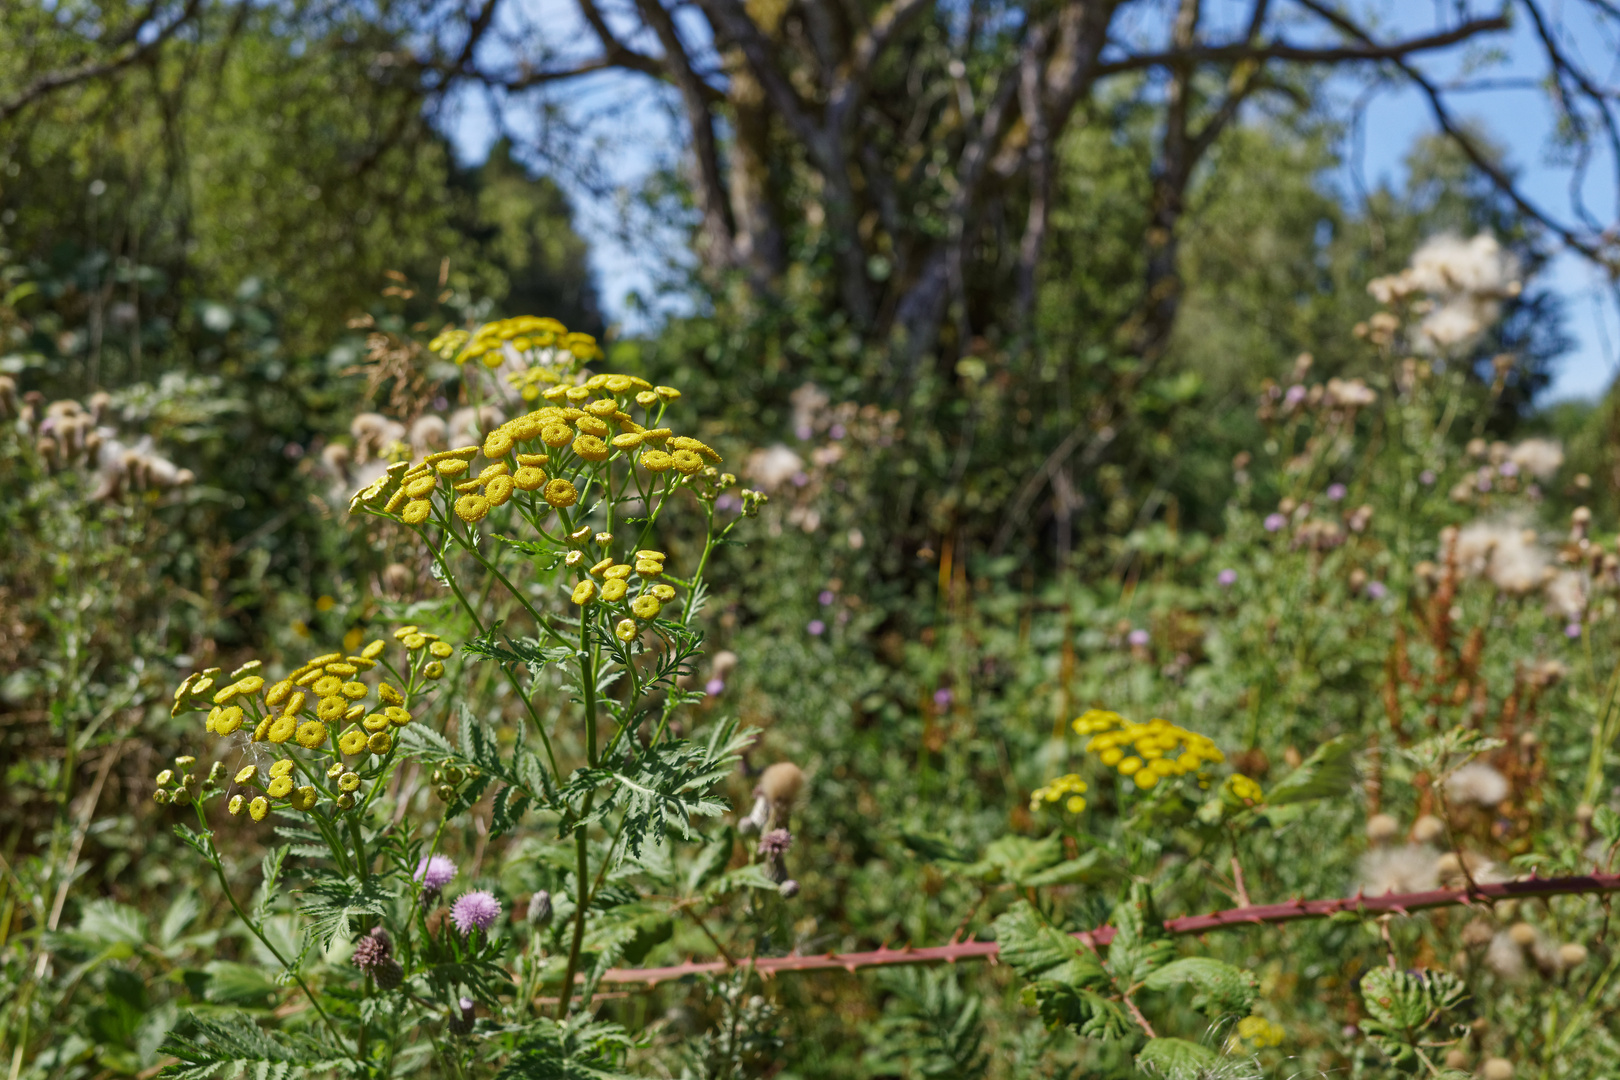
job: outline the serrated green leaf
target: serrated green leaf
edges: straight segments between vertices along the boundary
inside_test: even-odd
[[[1208,1047],[1179,1038],[1155,1038],[1149,1040],[1137,1054],[1135,1059],[1137,1067],[1144,1072],[1163,1077],[1167,1080],[1197,1080],[1215,1074],[1222,1060],[1220,1054]]]
[[[1352,757],[1354,746],[1349,736],[1339,736],[1323,744],[1297,768],[1265,794],[1265,804],[1276,806],[1338,796],[1350,790],[1356,780]]]
[[[1150,888],[1145,884],[1138,882],[1132,884],[1115,908],[1110,920],[1117,930],[1108,948],[1108,969],[1120,986],[1127,988],[1144,981],[1153,971],[1169,962],[1174,957],[1174,945],[1169,941],[1153,900]]]
[[[1037,839],[1011,835],[1000,837],[987,846],[981,859],[961,871],[962,875],[994,883],[1004,881],[1019,887],[1029,884],[1030,878],[1062,862],[1064,855],[1061,834],[1053,833],[1045,837]]]
[[[256,1080],[291,1080],[337,1069],[346,1063],[347,1055],[315,1035],[263,1030],[247,1015],[226,1013],[215,1017],[188,1015],[161,1045],[160,1052],[178,1059],[176,1063],[165,1067],[158,1076],[172,1080],[203,1080],[216,1075],[226,1080],[246,1073]]]
[[[1111,981],[1100,960],[1076,938],[1046,923],[1031,905],[1021,902],[994,922],[999,959],[1009,964],[1025,980],[1041,979],[1076,987],[1110,988]]]
[[[1094,990],[1077,987],[1069,984],[1040,980],[1026,986],[1023,996],[1025,1003],[1037,1009],[1048,1026],[1068,1026],[1084,1037],[1100,1039],[1111,1042],[1132,1041],[1141,1034],[1121,1004]]]
[[[1258,993],[1256,980],[1252,974],[1229,964],[1206,957],[1187,957],[1173,961],[1148,975],[1142,982],[1147,990],[1166,992],[1186,983],[1198,989],[1193,1006],[1213,1019],[1221,1016],[1247,1015]]]

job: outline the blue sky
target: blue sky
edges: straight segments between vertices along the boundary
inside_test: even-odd
[[[569,104],[604,118],[593,124],[600,178],[593,191],[564,177],[578,209],[578,227],[592,245],[592,259],[609,319],[639,330],[647,321],[625,303],[631,292],[648,294],[659,265],[679,239],[658,242],[659,222],[636,220],[626,236],[623,195],[652,169],[675,159],[678,133],[663,99],[640,77],[609,73],[593,77],[570,91]],[[1601,273],[1579,256],[1564,254],[1553,261],[1540,282],[1565,297],[1568,332],[1576,345],[1562,363],[1546,401],[1596,396],[1620,373],[1620,313]],[[1529,198],[1566,221],[1570,219],[1569,172],[1551,161],[1549,138],[1554,117],[1539,90],[1484,91],[1455,99],[1454,112],[1478,123],[1506,150]],[[1415,90],[1384,90],[1373,97],[1365,110],[1357,154],[1347,154],[1347,169],[1357,168],[1366,188],[1404,183],[1404,158],[1416,138],[1435,129],[1426,103]],[[481,161],[497,131],[492,114],[483,99],[464,94],[444,121],[464,161]],[[1520,18],[1500,59],[1485,72],[1496,78],[1537,79],[1545,72],[1531,28]],[[1620,46],[1590,26],[1574,21],[1565,25],[1564,48],[1594,63],[1598,77],[1609,80]],[[522,9],[551,42],[580,41],[577,11],[567,0],[528,0]],[[1409,0],[1374,0],[1361,10],[1376,9],[1387,35],[1432,29],[1435,8]],[[1620,217],[1613,161],[1599,160],[1583,190],[1594,214],[1608,222]],[[1459,52],[1443,62],[1427,62],[1424,69],[1443,78],[1457,74],[1457,64],[1480,57]],[[532,115],[509,110],[507,121],[529,136],[540,134]],[[1362,86],[1346,77],[1332,85],[1331,91],[1349,101]],[[1340,179],[1352,191],[1348,174]]]

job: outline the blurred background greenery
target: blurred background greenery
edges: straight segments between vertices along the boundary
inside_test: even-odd
[[[269,995],[265,987],[208,990],[187,951],[213,947],[204,883],[180,880],[145,779],[181,744],[162,706],[176,673],[249,653],[296,651],[382,620],[433,590],[425,568],[350,524],[337,498],[358,444],[357,413],[381,412],[413,366],[452,409],[461,390],[455,371],[411,351],[439,329],[490,316],[551,315],[607,344],[611,366],[684,387],[705,433],[774,503],[757,538],[729,555],[713,647],[733,658],[712,707],[735,710],[766,732],[754,766],[790,756],[813,774],[801,825],[815,862],[789,942],[822,949],[948,938],[973,896],[901,841],[925,833],[974,851],[1005,832],[1040,830],[1025,808],[1030,789],[1065,770],[1062,724],[1090,705],[1179,710],[1169,718],[1220,738],[1255,773],[1380,715],[1388,619],[1354,612],[1368,570],[1405,601],[1442,528],[1475,512],[1446,500],[1470,441],[1561,440],[1566,462],[1524,520],[1558,530],[1582,504],[1612,533],[1619,472],[1612,399],[1538,402],[1571,347],[1563,297],[1537,274],[1560,251],[1578,248],[1612,270],[1614,229],[1534,211],[1488,121],[1478,128],[1443,112],[1406,153],[1403,181],[1356,193],[1341,181],[1357,115],[1339,81],[1489,78],[1493,48],[1517,50],[1544,11],[1512,4],[1512,29],[1484,7],[1379,29],[1378,43],[1452,34],[1450,67],[1423,75],[1323,5],[653,3],[567,17],[437,0],[0,5],[0,371],[12,380],[7,421],[76,399],[169,474],[98,498],[96,470],[53,469],[32,428],[0,475],[0,946],[12,1003],[0,1028],[10,1078],[149,1075],[179,1004]],[[1382,562],[1365,554],[1324,572],[1305,552],[1278,553],[1274,581],[1258,523],[1280,500],[1306,497],[1261,396],[1268,385],[1363,378],[1391,403],[1400,368],[1369,327],[1380,307],[1366,286],[1401,269],[1430,237],[1488,233],[1517,261],[1524,290],[1505,299],[1500,319],[1435,370],[1443,421],[1430,443],[1364,421],[1358,455],[1333,466],[1357,502],[1377,503]],[[745,1069],[798,1075],[1047,1075],[1077,1063],[1074,1049],[1031,1025],[1003,979],[983,981],[1001,1054],[983,1062],[947,1034],[964,1013],[954,976],[863,983],[859,994],[829,977],[776,986],[794,1041]],[[606,67],[646,76],[628,123],[675,132],[667,160],[613,191],[589,94],[550,94]],[[1600,155],[1610,96],[1580,85],[1568,44],[1613,22],[1605,4],[1561,16],[1541,53],[1552,57],[1559,153]],[[609,314],[582,234],[581,199],[621,209],[627,243],[648,245],[651,286]],[[1538,611],[1511,618],[1481,600],[1505,638],[1492,656],[1508,686],[1516,663],[1553,655],[1564,623]],[[828,147],[831,107],[864,28],[895,18],[848,124]],[[459,158],[456,127],[472,96],[487,94],[501,125],[486,158]],[[1357,852],[1347,848],[1294,882],[1342,893]],[[1561,766],[1581,775],[1589,717],[1569,703]],[[1416,467],[1453,468],[1427,503],[1400,494]],[[1286,39],[1320,56],[1262,62],[1239,53]],[[1054,90],[1068,49],[1107,70]],[[1359,845],[1359,808],[1337,808],[1322,827]],[[1292,626],[1298,603],[1346,609],[1342,619]],[[1214,589],[1214,572],[1234,566],[1244,604]],[[1363,1060],[1322,1042],[1322,1068]]]

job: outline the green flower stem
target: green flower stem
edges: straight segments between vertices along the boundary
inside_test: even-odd
[[[194,800],[193,804],[195,812],[207,841],[209,853],[208,862],[214,870],[229,904],[239,919],[293,978],[321,1019],[338,1046],[342,1047],[344,1043],[331,1018],[305,980],[301,972],[294,969],[264,934],[261,927],[248,916],[235,897],[217,851],[200,800]],[[352,1055],[357,1064],[364,1066],[364,1061],[357,1055]]]
[[[541,739],[554,776],[561,776],[552,748],[550,740],[545,731],[544,726],[529,696],[513,672],[504,664],[499,664],[515,694],[523,703]],[[471,605],[462,591],[449,567],[445,565],[445,579],[459,603],[468,613],[480,635],[485,634],[485,627],[476,609]],[[415,529],[425,544],[429,542],[427,536],[419,529]]]
[[[566,1021],[573,991],[574,981],[578,970],[589,900],[585,895],[585,883],[589,875],[586,827],[582,822],[575,830],[576,864],[576,908],[570,948],[559,996],[556,1018],[560,1021]],[[587,792],[581,811],[582,819],[588,815],[594,800],[595,791]]]

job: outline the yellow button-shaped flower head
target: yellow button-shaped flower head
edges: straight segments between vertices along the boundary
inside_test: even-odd
[[[286,743],[294,734],[297,727],[297,718],[285,713],[272,720],[267,731],[266,736],[270,742],[277,744]]]
[[[385,705],[402,705],[404,701],[403,694],[389,683],[382,683],[377,686],[378,697]]]
[[[418,500],[407,501],[400,518],[407,524],[412,525],[420,524],[429,518],[431,510],[431,504],[426,500]]]
[[[429,647],[429,652],[435,657],[439,659],[443,659],[447,658],[453,654],[453,646],[443,641],[434,641]]]
[[[383,755],[388,753],[393,745],[393,740],[390,732],[384,731],[372,734],[367,740],[367,747],[374,755]]]
[[[568,445],[576,435],[574,429],[565,423],[555,421],[544,425],[541,432],[541,439],[547,446],[558,448]]]
[[[497,476],[486,483],[485,496],[491,506],[500,506],[509,501],[515,488],[515,481],[510,476]]]
[[[1119,773],[1126,776],[1132,776],[1143,768],[1144,761],[1139,757],[1133,755],[1120,761],[1117,767]]]
[[[663,565],[661,561],[647,560],[638,560],[635,564],[635,572],[643,578],[651,578],[659,576],[663,573]]]
[[[652,391],[642,391],[636,394],[635,399],[636,403],[645,408],[649,408],[659,401],[657,394]]]
[[[514,446],[514,440],[510,432],[498,427],[485,438],[482,449],[485,457],[492,460],[503,457],[510,453]]]
[[[603,419],[590,415],[584,415],[574,421],[575,426],[579,432],[599,438],[606,436],[611,429]]]
[[[324,675],[313,684],[311,688],[316,695],[326,697],[338,694],[341,690],[344,680],[334,675]]]
[[[667,602],[674,599],[676,595],[676,591],[671,585],[660,583],[651,587],[648,591],[662,602]]]
[[[292,758],[283,758],[272,764],[268,772],[271,777],[279,777],[289,775],[293,770],[295,763]]]
[[[269,805],[267,800],[262,796],[254,798],[249,805],[249,812],[250,816],[255,822],[262,821],[268,812]]]
[[[1154,787],[1158,782],[1160,778],[1158,773],[1150,769],[1142,769],[1134,774],[1133,778],[1135,785],[1144,790]]]
[[[237,772],[234,778],[234,782],[239,785],[247,785],[251,783],[256,776],[258,771],[258,766],[249,764]]]
[[[675,465],[672,455],[662,450],[650,449],[643,452],[640,456],[639,461],[643,468],[651,472],[658,473],[666,471]]]
[[[544,488],[544,497],[547,503],[559,509],[573,506],[578,501],[578,491],[570,481],[561,478],[557,478],[550,481]]]
[[[627,564],[616,564],[609,567],[603,571],[603,575],[608,579],[625,579],[629,577],[631,572],[631,567]]]
[[[592,462],[599,462],[604,460],[610,455],[610,448],[598,436],[582,434],[573,442],[574,450],[582,459]]]
[[[620,621],[616,626],[614,632],[616,637],[622,641],[628,643],[635,639],[637,635],[637,623],[632,619],[627,618]]]
[[[461,475],[468,471],[468,462],[459,458],[445,458],[435,462],[434,467],[440,476],[453,477]]]
[[[620,578],[607,580],[601,587],[601,597],[604,602],[615,603],[623,599],[627,592],[628,588],[626,581]]]
[[[317,718],[329,723],[334,723],[342,720],[348,708],[348,700],[339,694],[334,694],[320,698],[316,711]]]
[[[287,776],[279,776],[272,779],[267,786],[267,793],[274,798],[281,798],[290,793],[293,787],[293,780]]]
[[[366,747],[367,737],[366,733],[358,729],[351,729],[339,736],[338,747],[343,754],[351,756],[359,754]]]
[[[454,504],[454,511],[457,517],[468,524],[475,524],[487,516],[490,506],[488,499],[480,493],[473,492],[460,496]]]
[[[242,795],[238,794],[232,797],[227,805],[228,812],[234,816],[239,816],[244,807],[245,802]]]
[[[437,484],[437,475],[432,472],[426,472],[411,479],[404,485],[403,490],[408,498],[423,500],[427,499],[434,490]]]
[[[685,475],[692,475],[700,471],[703,467],[703,459],[694,451],[681,449],[674,451],[671,455],[672,466],[679,472]]]
[[[280,706],[290,695],[294,689],[294,684],[289,678],[278,682],[272,686],[265,696],[265,704],[271,707]]]
[[[244,721],[244,712],[240,706],[231,705],[222,709],[215,721],[214,728],[215,733],[221,735],[230,735],[240,728]]]
[[[644,593],[636,598],[630,608],[637,618],[648,620],[655,619],[660,612],[662,605],[660,601],[649,593]]]
[[[239,678],[235,684],[240,692],[246,694],[256,694],[264,685],[265,681],[261,676],[254,674],[249,675]]]
[[[374,732],[386,730],[390,727],[390,721],[384,713],[373,713],[368,715],[360,722],[367,732]]]
[[[345,792],[353,792],[360,786],[360,777],[355,773],[351,771],[344,771],[338,778],[338,785],[340,789]]]
[[[287,699],[283,712],[289,715],[293,715],[299,713],[304,706],[307,700],[307,695],[302,691],[294,691]]]
[[[396,706],[391,706],[384,710],[384,714],[395,727],[402,727],[410,723],[412,718],[410,712],[404,708]]]
[[[524,491],[535,491],[544,485],[547,479],[546,473],[540,468],[530,465],[523,465],[518,468],[511,478],[515,487]]]
[[[588,579],[578,583],[572,591],[571,599],[574,604],[582,606],[594,598],[596,591],[596,583]]]
[[[406,648],[413,652],[422,648],[426,645],[429,639],[424,635],[418,632],[413,632],[405,636],[402,641]]]
[[[385,651],[386,645],[382,639],[378,639],[371,642],[362,650],[360,655],[365,659],[370,660],[374,660]]]
[[[290,797],[289,801],[295,809],[306,812],[312,810],[318,801],[317,789],[312,786],[306,785],[297,789]]]
[[[327,727],[318,720],[306,720],[298,726],[296,733],[296,741],[306,749],[316,749],[325,743],[328,733]]]
[[[435,660],[428,663],[423,669],[423,674],[429,679],[436,680],[442,677],[445,669],[442,662]]]

